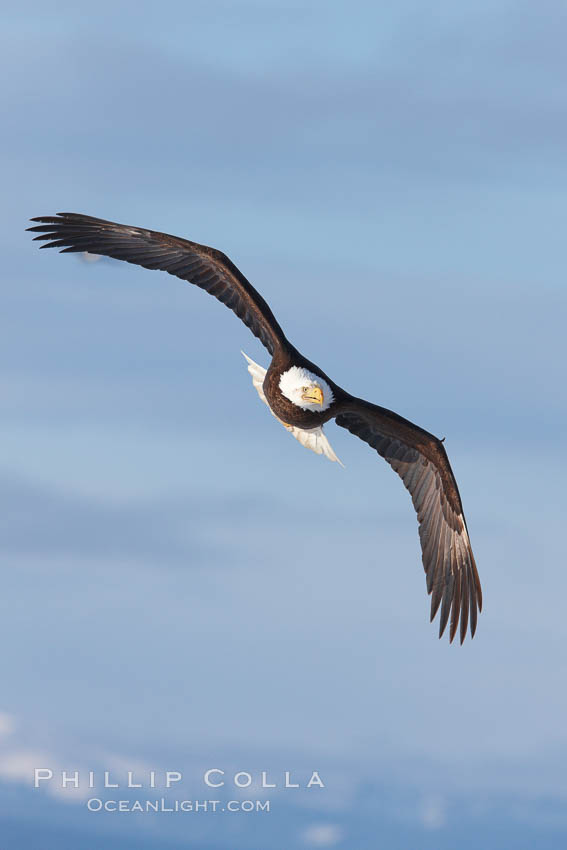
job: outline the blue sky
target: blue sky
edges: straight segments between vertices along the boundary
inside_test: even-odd
[[[565,440],[565,146],[567,139],[563,13],[552,3],[418,3],[110,3],[88,8],[60,2],[55,11],[37,3],[6,15],[2,55],[3,157],[0,471],[2,544],[0,758],[3,833],[13,848],[44,846],[252,848],[377,847],[529,847],[563,848],[567,831],[565,558],[563,553]],[[460,487],[486,598],[476,639],[460,648],[438,641],[430,625],[414,512],[400,481],[368,447],[331,424],[327,434],[347,470],[305,451],[267,414],[253,388],[239,349],[266,366],[267,354],[236,318],[213,299],[174,278],[107,261],[92,263],[37,250],[24,230],[29,216],[74,210],[182,235],[223,249],[266,297],[291,340],[348,390],[397,411],[445,439]],[[272,813],[184,820],[93,815],[82,796],[30,788],[38,761],[58,769],[183,769],[190,793],[203,797],[202,769],[322,771],[324,791],[274,792]]]

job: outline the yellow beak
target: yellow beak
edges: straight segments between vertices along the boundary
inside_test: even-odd
[[[321,406],[323,405],[324,397],[323,392],[319,386],[314,386],[309,388],[306,392],[302,394],[302,400],[307,402],[319,404]]]

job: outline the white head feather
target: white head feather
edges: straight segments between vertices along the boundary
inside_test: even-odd
[[[281,392],[285,397],[304,410],[309,410],[315,412],[321,412],[327,410],[334,401],[334,396],[330,387],[326,381],[308,370],[302,367],[293,366],[281,375],[279,385]],[[323,394],[323,402],[321,406],[316,402],[308,401],[302,398],[306,388],[319,387]]]

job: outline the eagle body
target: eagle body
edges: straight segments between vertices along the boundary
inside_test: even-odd
[[[230,308],[262,343],[272,358],[267,370],[245,355],[254,387],[273,415],[301,445],[340,464],[324,432],[324,425],[331,420],[368,444],[398,474],[411,497],[417,516],[427,592],[431,597],[430,620],[439,612],[439,637],[443,634],[448,623],[450,642],[459,629],[462,644],[470,624],[471,637],[475,634],[478,613],[482,608],[482,592],[458,488],[442,440],[392,411],[351,395],[336,384],[315,364],[306,359],[288,340],[266,301],[225,254],[213,248],[176,236],[75,213],[60,213],[32,219],[37,240],[43,241],[42,248],[58,247],[62,253],[75,252],[108,256],[147,268],[165,271],[206,291]]]
[[[243,351],[242,353],[248,364],[248,370],[252,377],[253,384],[260,398],[268,407],[272,414],[300,444],[319,455],[323,454],[330,460],[344,466],[333,450],[325,434],[320,420],[315,420],[315,427],[313,427],[313,420],[310,416],[308,423],[311,427],[307,428],[289,423],[280,418],[268,401],[264,389],[267,370],[249,358]],[[274,388],[274,396],[281,401],[283,416],[290,409],[295,418],[295,411],[287,406],[289,400],[279,391]],[[289,369],[278,373],[278,385],[294,366]],[[278,407],[277,401],[273,400],[273,404]],[[303,416],[298,421],[304,421]]]
[[[308,430],[319,427],[333,418],[340,409],[340,401],[346,394],[313,364],[300,355],[294,347],[290,346],[286,349],[282,349],[272,360],[265,377],[263,387],[266,398],[273,413],[282,421],[299,428]],[[301,370],[325,383],[330,387],[333,394],[333,401],[324,409],[303,409],[296,404],[283,393],[281,388],[282,380],[292,369]]]

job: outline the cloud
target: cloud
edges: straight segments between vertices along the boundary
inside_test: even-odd
[[[562,55],[553,16],[538,16],[537,39],[533,38],[532,17],[525,6],[525,14],[515,14],[514,40],[510,40],[508,16],[497,9],[471,21],[465,15],[447,16],[441,25],[416,13],[391,21],[369,13],[372,24],[391,25],[383,46],[360,65],[347,55],[322,67],[315,62],[291,67],[284,56],[261,69],[208,61],[207,54],[170,49],[150,36],[118,43],[106,31],[104,63],[99,62],[101,47],[96,33],[82,43],[65,33],[29,56],[29,71],[15,80],[10,108],[16,115],[22,146],[36,146],[34,137],[20,131],[29,114],[29,90],[46,62],[58,76],[60,63],[74,67],[74,77],[52,95],[45,93],[36,105],[46,129],[42,141],[44,154],[57,163],[105,162],[124,190],[140,180],[140,168],[144,168],[144,189],[156,190],[167,174],[187,196],[228,196],[258,200],[277,185],[279,201],[292,201],[297,184],[290,176],[301,173],[309,176],[309,192],[302,202],[324,205],[333,190],[325,179],[322,165],[348,167],[359,201],[372,198],[381,177],[393,172],[468,178],[488,175],[501,180],[523,152],[546,150],[547,156],[559,155],[566,126],[564,92],[549,85],[558,69],[552,58]],[[61,116],[69,116],[66,146],[58,144]],[[97,107],[85,94],[94,86],[93,67],[96,71]],[[528,48],[536,60],[526,67],[525,54]],[[136,146],[121,144],[124,138],[136,138]],[[210,23],[205,14],[199,24],[207,31]],[[160,168],[145,169],[148,158]],[[470,25],[478,27],[475,38],[469,32]],[[408,42],[412,46],[411,61],[407,61]],[[238,134],[227,132],[227,127],[238,127]],[[152,110],[160,103],[158,119]],[[223,45],[230,56],[230,43]]]
[[[35,770],[48,768],[53,770],[54,776],[59,776],[62,769],[61,761],[45,751],[17,747],[0,752],[0,780],[33,789]],[[71,783],[64,788],[60,780],[47,782],[46,792],[50,795],[65,802],[80,803],[89,796],[89,790],[85,787],[75,788]]]
[[[31,787],[33,783],[34,769],[54,764],[52,758],[44,752],[26,749],[11,749],[0,753],[0,776],[3,780],[25,784]]]
[[[142,562],[190,563],[200,558],[215,558],[215,548],[212,544],[206,543],[198,533],[198,527],[187,515],[181,529],[182,503],[134,500],[129,504],[114,505],[76,494],[32,483],[20,477],[0,477],[0,529],[4,554],[12,557],[18,554],[39,554],[46,557],[57,556],[79,556],[84,558],[135,559]]]
[[[15,727],[15,719],[12,715],[5,712],[0,712],[0,739],[9,736],[14,731]]]
[[[444,799],[438,796],[429,796],[424,798],[419,807],[419,817],[424,827],[430,830],[437,830],[441,828],[445,825],[447,820],[446,811],[446,804]]]
[[[304,843],[313,847],[332,847],[338,844],[343,839],[343,830],[335,824],[321,824],[317,823],[309,826],[302,835]]]

